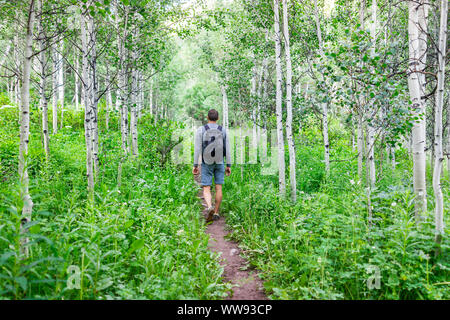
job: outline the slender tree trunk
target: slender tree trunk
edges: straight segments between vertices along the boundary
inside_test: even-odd
[[[363,168],[364,152],[364,142],[363,121],[363,116],[359,114],[357,116],[357,142],[358,162],[358,175],[361,180]]]
[[[364,132],[363,128],[364,124],[364,114],[360,111],[359,111],[357,115],[357,140],[358,162],[358,175],[360,180],[362,178],[363,170],[363,164],[365,152],[364,151]],[[364,30],[364,24],[366,5],[366,0],[362,0],[360,8],[360,14],[359,21],[360,19],[361,30]],[[361,99],[358,98],[358,106],[360,110],[362,105]],[[357,90],[359,90],[359,86],[357,83],[356,86]]]
[[[53,134],[56,134],[58,131],[58,85],[59,87],[58,78],[58,58],[57,53],[55,48],[55,44],[51,48],[53,60],[53,97],[52,118],[52,122]]]
[[[98,100],[97,95],[98,91],[97,68],[97,64],[96,63],[97,59],[96,50],[96,35],[94,19],[90,14],[88,17],[88,34],[89,44],[88,49],[89,53],[89,71],[90,83],[91,83],[89,96],[91,97],[89,102],[91,110],[91,127],[92,149],[92,155],[94,167],[94,185],[97,180],[100,168],[99,167],[99,149],[98,126]]]
[[[110,82],[109,69],[107,66],[106,82],[105,84],[107,87],[108,88],[106,94],[106,109],[105,122],[105,126],[106,130],[109,130],[109,124],[110,112],[112,108],[112,98]]]
[[[264,76],[265,70],[267,63],[267,59],[266,55],[263,59],[263,60],[259,76],[258,85],[258,94],[257,115],[258,124],[257,129],[257,143],[258,147],[260,146],[261,134],[261,113],[264,85]]]
[[[75,81],[75,90],[74,94],[75,108],[78,112],[79,108],[79,71],[79,55],[77,54],[76,53],[75,68],[76,71],[74,75]]]
[[[444,226],[443,215],[444,211],[443,196],[441,185],[441,175],[444,158],[443,151],[443,129],[442,124],[444,97],[445,73],[445,60],[447,33],[448,0],[441,0],[441,5],[439,39],[438,66],[438,73],[435,109],[435,140],[434,144],[435,148],[435,158],[433,180],[433,186],[435,198],[435,224],[436,242],[440,243],[444,234]],[[435,253],[440,254],[439,250]]]
[[[60,103],[61,110],[60,123],[60,129],[64,128],[63,127],[64,109],[65,92],[64,75],[64,64],[63,53],[64,43],[62,39],[60,43],[60,48],[58,54],[59,63],[58,64],[58,85],[59,83],[58,92],[58,99]]]
[[[20,105],[21,116],[20,119],[20,135],[19,154],[18,171],[20,183],[20,194],[23,202],[22,217],[21,233],[27,233],[26,223],[31,221],[33,202],[29,192],[28,158],[28,148],[30,128],[30,79],[32,60],[33,31],[35,20],[35,0],[29,0],[29,6],[26,26],[25,49],[23,60],[22,81]],[[28,246],[22,246],[22,251],[28,256]],[[22,245],[29,241],[26,237],[22,239]]]
[[[289,156],[289,171],[290,175],[291,197],[293,202],[295,202],[297,194],[296,183],[296,159],[294,141],[292,130],[292,123],[293,119],[292,110],[292,67],[291,63],[289,30],[288,15],[287,0],[283,0],[283,25],[285,44],[286,72],[286,107],[287,111],[286,128],[286,133],[288,142]]]
[[[119,106],[121,113],[121,126],[122,148],[125,157],[128,153],[127,143],[128,139],[128,104],[126,100],[126,96],[125,91],[127,87],[127,73],[125,59],[126,52],[125,43],[127,36],[127,25],[128,13],[126,10],[125,17],[125,28],[122,37],[118,40],[119,50],[119,54],[120,58],[119,67],[120,68],[118,82],[118,96]],[[116,22],[119,31],[119,25],[118,20]]]
[[[93,163],[92,146],[92,125],[91,121],[92,117],[91,99],[90,94],[92,85],[89,73],[89,53],[87,33],[86,18],[85,14],[81,14],[80,23],[82,47],[82,80],[85,109],[85,123],[84,121],[85,129],[86,157],[86,172],[88,184],[89,200],[93,201],[94,183]]]
[[[421,77],[420,73],[423,69],[424,64],[421,60],[421,48],[427,44],[421,44],[420,33],[419,27],[424,23],[419,21],[419,17],[425,18],[418,13],[426,6],[423,2],[427,0],[421,0],[418,2],[412,0],[408,2],[409,8],[408,31],[409,41],[409,68],[408,85],[411,99],[415,115],[420,118],[414,124],[412,130],[413,175],[414,191],[416,195],[416,217],[418,220],[427,209],[426,190],[426,167],[425,144],[426,140],[425,129],[425,106],[421,96],[423,87],[421,81]]]
[[[132,152],[133,157],[138,155],[138,137],[137,118],[138,98],[139,94],[138,89],[138,72],[134,66],[132,72],[131,96],[131,113],[130,124]],[[134,61],[136,62],[138,57],[136,51],[134,51],[132,56]]]
[[[222,99],[223,113],[223,118],[222,122],[225,129],[226,130],[228,131],[229,124],[228,121],[228,105],[227,88],[225,84],[221,85]]]
[[[322,103],[322,126],[323,136],[324,152],[324,156],[325,168],[328,175],[330,168],[330,163],[329,156],[330,152],[329,148],[328,125],[328,103]],[[315,13],[316,27],[319,45],[319,52],[321,57],[324,58],[323,44],[319,16],[318,11],[317,0],[314,0]]]
[[[447,104],[447,146],[446,150],[447,154],[447,171],[449,180],[450,182],[450,95],[448,95]]]
[[[150,81],[149,99],[150,111],[150,115],[151,113],[152,117],[154,116],[153,99],[153,78],[151,78]]]
[[[24,50],[24,48],[20,45],[19,41],[19,37],[18,34],[15,34],[13,39],[14,45],[14,57],[17,74],[20,74],[21,58],[20,50]],[[21,101],[20,100],[20,76],[16,76],[18,77],[15,77],[14,90],[14,101],[16,106],[20,106]],[[17,21],[19,21],[20,17],[18,13],[16,16]],[[21,28],[20,27],[17,23],[17,28]],[[19,110],[19,114],[20,116],[20,112]]]
[[[39,11],[41,15],[39,21],[39,50],[41,51],[39,55],[40,65],[40,72],[41,76],[40,83],[40,103],[42,114],[42,125],[43,143],[47,162],[49,158],[49,142],[48,119],[48,103],[46,95],[47,77],[46,71],[47,63],[47,54],[45,50],[46,46],[45,35],[44,27],[42,19],[42,4],[43,0],[39,0]]]
[[[256,151],[249,153],[250,159],[249,164],[257,164],[257,119],[256,121],[257,113],[257,69],[256,60],[254,57],[253,61],[254,65],[252,70],[252,74],[250,94],[251,98],[252,118],[252,135],[250,143],[251,143],[251,149]],[[256,158],[251,156],[255,154]]]
[[[141,118],[142,112],[144,108],[144,103],[145,99],[144,88],[143,78],[142,71],[138,71],[138,86],[139,94],[137,114],[137,118],[138,120]]]
[[[375,154],[375,129],[374,125],[372,121],[367,121],[367,159],[368,169],[369,177],[368,175],[370,187],[374,187],[376,182],[376,177]],[[377,4],[376,0],[372,0],[372,16],[371,35],[371,39],[373,42],[372,49],[372,54],[376,53],[375,52],[376,40],[377,8]],[[375,117],[373,105],[369,108],[369,112],[373,114],[371,118]]]
[[[281,57],[281,38],[279,16],[279,0],[274,0],[274,12],[275,34],[275,50],[276,72],[276,108],[277,130],[278,161],[279,175],[279,188],[280,194],[284,196],[286,187],[285,178],[285,168],[284,147],[284,143],[282,111],[282,80]]]

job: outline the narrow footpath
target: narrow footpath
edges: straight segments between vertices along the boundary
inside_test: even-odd
[[[206,229],[206,233],[209,234],[210,238],[208,246],[213,251],[220,254],[220,263],[224,268],[224,280],[233,284],[233,292],[231,296],[224,299],[226,300],[268,300],[263,289],[263,284],[258,275],[256,270],[249,270],[249,263],[239,255],[241,251],[236,242],[227,240],[225,238],[229,232],[226,229],[226,225],[225,218],[221,216],[220,219],[209,224]],[[204,201],[203,194],[200,184],[201,175],[195,176],[195,180],[200,188],[198,195],[203,207],[202,214],[206,219],[206,202]]]

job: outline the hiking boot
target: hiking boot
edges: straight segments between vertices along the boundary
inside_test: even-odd
[[[207,215],[206,222],[209,222],[213,221],[214,211],[214,206],[212,206],[207,209]]]

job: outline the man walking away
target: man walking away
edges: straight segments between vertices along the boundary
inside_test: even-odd
[[[200,154],[202,156],[201,173],[201,184],[203,188],[203,195],[208,207],[207,212],[207,222],[220,219],[219,210],[222,199],[222,185],[224,182],[224,175],[230,176],[231,170],[231,163],[229,139],[226,130],[221,126],[216,123],[219,117],[218,110],[210,109],[207,116],[208,122],[206,125],[199,127],[195,135],[194,154],[194,166],[192,172],[195,176],[199,174],[198,162]],[[211,188],[213,176],[214,180],[216,193],[215,198],[215,207],[212,203]],[[224,156],[226,159],[226,169],[224,166]]]

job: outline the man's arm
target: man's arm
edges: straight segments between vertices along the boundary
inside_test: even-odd
[[[200,154],[201,156],[202,150],[202,127],[199,127],[195,135],[194,144],[194,167],[198,167],[198,162]]]

